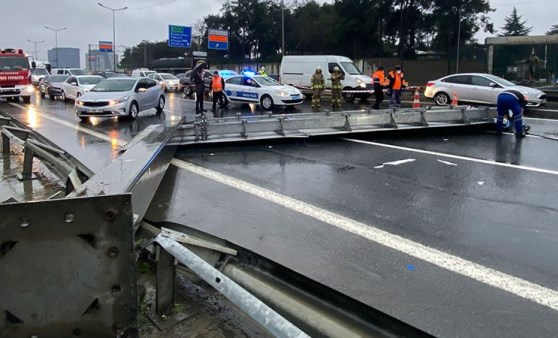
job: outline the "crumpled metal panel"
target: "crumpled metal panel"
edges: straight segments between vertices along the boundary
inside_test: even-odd
[[[130,194],[116,195],[0,205],[0,316],[0,337],[64,337],[75,336],[96,337],[137,336],[137,318],[135,261],[133,237],[133,218]]]

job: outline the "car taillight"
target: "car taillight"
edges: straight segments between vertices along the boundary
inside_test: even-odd
[[[434,82],[428,82],[426,86],[429,87],[434,85],[436,83]]]

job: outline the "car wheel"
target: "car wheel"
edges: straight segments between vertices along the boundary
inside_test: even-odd
[[[268,110],[273,108],[274,103],[272,98],[268,95],[264,95],[261,99],[261,104],[264,109]]]
[[[129,113],[129,118],[133,120],[136,119],[139,113],[139,110],[138,105],[136,102],[132,102],[130,106]]]
[[[450,99],[449,95],[443,92],[439,92],[435,94],[434,99],[436,105],[441,106],[447,105],[450,103]]]
[[[62,89],[61,93],[60,97],[62,98],[60,99],[64,102],[68,102],[66,101],[68,100],[64,91]]]
[[[31,97],[29,96],[24,96],[26,97],[22,97],[23,102],[29,104],[31,101]]]
[[[187,96],[191,96],[193,93],[193,91],[191,87],[189,86],[185,86],[184,91],[184,95]]]
[[[347,102],[353,102],[355,99],[355,94],[351,93],[349,93],[343,92],[342,95],[343,99]],[[345,88],[342,89],[344,90],[351,90],[351,88],[347,87]]]
[[[56,96],[52,94],[49,94],[49,98],[52,100],[55,100],[56,98]]]
[[[165,100],[164,96],[161,95],[159,99],[158,104],[156,108],[157,112],[162,112],[164,108],[165,104]]]

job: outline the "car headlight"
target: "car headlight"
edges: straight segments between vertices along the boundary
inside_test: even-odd
[[[76,105],[81,106],[85,105],[84,104],[83,101],[80,100],[76,100]]]
[[[109,101],[109,105],[114,105],[125,102],[129,99],[129,96],[126,96],[118,99],[112,100]]]
[[[27,85],[25,88],[25,90],[29,92],[33,92],[35,89],[33,85]]]
[[[284,91],[277,91],[276,93],[280,96],[289,96],[289,94]]]

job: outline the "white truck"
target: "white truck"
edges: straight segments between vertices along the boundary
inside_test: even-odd
[[[312,91],[308,89],[311,85],[311,78],[318,66],[321,66],[325,81],[325,85],[326,89],[331,89],[331,82],[329,78],[335,66],[339,67],[345,78],[342,82],[343,90],[342,96],[347,102],[351,102],[357,97],[362,100],[370,97],[373,91],[373,83],[371,77],[365,75],[358,69],[350,58],[342,56],[330,55],[289,55],[282,58],[280,70],[280,82],[284,84],[291,85],[301,89],[304,94],[312,94]]]

